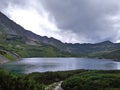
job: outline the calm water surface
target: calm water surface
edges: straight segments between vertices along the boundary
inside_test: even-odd
[[[113,61],[104,59],[96,59],[80,58],[23,58],[23,59],[18,61],[6,63],[7,64],[0,65],[0,67],[5,68],[18,73],[24,73],[39,72],[54,71],[61,71],[72,70],[83,69],[98,70],[120,70],[120,62]]]

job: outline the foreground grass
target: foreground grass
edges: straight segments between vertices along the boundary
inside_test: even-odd
[[[98,71],[80,70],[70,71],[52,72],[39,73],[23,74],[19,74],[19,75],[8,71],[6,70],[0,69],[0,90],[45,90],[46,87],[47,89],[48,90],[52,90],[51,88],[55,87],[57,81],[58,82],[63,81],[62,86],[63,89],[66,90],[120,90],[120,71]]]
[[[40,73],[36,73],[26,74],[28,75],[24,74],[20,74],[20,75],[10,72],[6,70],[0,69],[0,90],[45,90],[46,87],[51,84],[55,82],[59,82],[58,81],[64,80],[69,77],[82,72],[85,72],[85,70],[74,71],[58,72],[52,72]],[[49,87],[48,90],[50,90]]]
[[[63,81],[65,82],[62,83],[62,87],[65,89],[63,90],[120,90],[120,71],[90,71],[76,75],[73,76]]]

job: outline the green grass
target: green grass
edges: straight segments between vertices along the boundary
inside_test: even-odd
[[[9,60],[14,61],[17,59],[13,56],[9,54],[5,54],[4,56]]]
[[[32,79],[28,78],[30,79],[27,79],[23,76],[25,75],[18,75],[14,73],[12,73],[6,70],[0,69],[0,90],[44,90],[44,86],[45,85],[36,83],[36,81]]]
[[[32,45],[28,45],[23,42],[19,42],[19,40],[10,41],[2,40],[4,41],[0,41],[1,43],[0,44],[0,48],[4,49],[8,51],[10,51],[16,53],[21,57],[23,58],[30,57],[64,57],[69,56],[67,57],[71,56],[69,53],[63,52],[52,46],[40,43],[37,43],[39,44],[34,46]],[[20,45],[19,46],[19,47],[16,46]]]
[[[68,90],[116,90],[120,89],[120,71],[90,71],[76,75],[73,76],[65,80],[62,85],[63,89]]]
[[[36,73],[26,74],[28,75],[24,74],[16,74],[6,70],[2,69],[0,69],[0,90],[45,90],[45,87],[49,86],[48,85],[58,81],[64,80],[69,77],[76,74],[83,72],[86,72],[83,70],[76,71],[56,72],[52,72],[40,73]],[[50,90],[49,87],[48,90]]]
[[[103,70],[104,71],[97,70],[99,71],[92,70],[94,71],[88,70],[78,70],[70,71],[52,72],[39,73],[23,74],[19,74],[19,75],[8,71],[6,70],[0,69],[0,90],[45,90],[46,87],[48,89],[46,90],[51,90],[51,88],[55,87],[57,82],[62,81],[63,81],[62,86],[63,89],[66,90],[120,90],[120,71],[114,70],[107,70],[109,71]]]

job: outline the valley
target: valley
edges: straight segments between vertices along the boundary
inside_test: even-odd
[[[70,43],[64,43],[54,38],[49,38],[45,36],[41,36],[37,35],[30,31],[24,29],[24,28],[17,24],[2,13],[0,11],[0,67],[1,65],[0,74],[0,90],[46,90],[46,87],[48,90],[52,90],[55,88],[61,87],[65,90],[80,90],[78,89],[85,90],[119,90],[120,88],[119,83],[120,85],[120,73],[119,68],[120,54],[120,43],[114,43],[110,41],[106,41],[98,43],[93,44],[89,43],[85,43],[81,44],[77,43],[74,44]],[[21,60],[23,58],[28,59],[27,63]],[[91,59],[85,59],[86,58],[99,58],[99,60]],[[31,58],[36,58],[38,57],[37,61],[33,59],[34,60],[30,61]],[[54,63],[56,62],[52,59],[59,58],[56,63]],[[39,58],[41,57],[42,62],[43,60],[47,61],[42,63]],[[2,64],[4,66],[4,62],[6,65],[3,70]],[[104,58],[108,59],[112,59],[109,61],[107,60],[103,60]],[[72,61],[73,57],[74,58],[78,59]],[[8,64],[8,70],[4,69],[7,68],[7,64]],[[45,68],[46,68],[50,70],[44,70],[44,67]],[[66,65],[65,63],[65,58],[67,61]],[[15,63],[18,59],[18,64]],[[40,73],[42,72],[43,69],[45,73]],[[48,61],[44,59],[47,57]],[[12,67],[13,71],[9,69]],[[23,73],[22,70],[27,71]],[[58,70],[57,67],[61,67]],[[73,70],[75,71],[67,71],[69,70]],[[116,63],[115,61],[111,61],[112,60],[116,60]],[[76,70],[77,69],[82,69],[82,70]],[[16,64],[11,64],[12,62]],[[60,70],[63,69],[62,71],[57,71]],[[79,57],[83,57],[84,59],[81,58]],[[53,60],[50,61],[50,58]],[[62,57],[61,61],[60,57]],[[82,67],[78,67],[80,66],[84,66]],[[50,68],[52,67],[52,71]],[[58,85],[59,83],[60,81],[60,85]],[[83,68],[84,67],[85,71]]]

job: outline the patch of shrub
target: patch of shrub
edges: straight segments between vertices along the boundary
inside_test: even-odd
[[[117,90],[119,88],[120,90],[120,73],[116,74],[117,73],[109,73],[113,71],[108,72],[110,71],[106,71],[106,73],[102,73],[105,71],[99,71],[93,72],[95,71],[90,71],[90,72],[79,74],[69,78],[65,80],[62,84],[63,89],[66,90]]]

